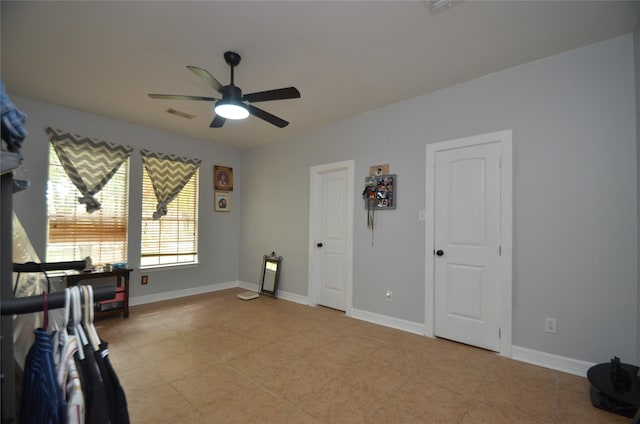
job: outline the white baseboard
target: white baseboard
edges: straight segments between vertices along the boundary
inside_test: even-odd
[[[277,298],[305,305],[308,305],[308,297],[292,293],[286,292],[278,289],[277,294]],[[257,292],[259,288],[258,284],[251,283],[239,281],[237,287]]]
[[[586,377],[587,371],[594,363],[574,359],[518,346],[512,346],[512,353],[511,358],[515,360],[536,365],[579,376]],[[162,301],[234,288],[241,288],[254,291],[258,290],[257,284],[240,281],[228,282],[148,295],[131,297],[128,305],[133,306]],[[424,335],[424,323],[417,323],[380,314],[352,308],[347,315],[353,318],[420,335]],[[278,290],[277,296],[281,299],[301,304],[308,305],[308,297]]]
[[[150,295],[137,296],[129,298],[129,305],[133,306],[156,302],[168,300],[195,295],[218,291],[238,287],[239,285],[237,280],[232,282],[229,282],[196,287],[192,288],[173,291],[154,294]]]
[[[289,301],[300,304],[307,305],[309,304],[308,297],[292,293],[281,291],[279,290],[277,293],[277,297],[281,299]]]
[[[596,363],[588,362],[530,349],[518,346],[512,346],[512,359],[552,369],[579,376],[586,377],[588,369]]]
[[[348,316],[365,321],[384,326],[393,328],[420,335],[424,335],[424,323],[418,323],[392,317],[357,309],[352,308],[349,312]]]
[[[250,283],[242,281],[238,281],[237,283],[237,287],[240,288],[248,290],[257,292],[259,288],[258,284]]]

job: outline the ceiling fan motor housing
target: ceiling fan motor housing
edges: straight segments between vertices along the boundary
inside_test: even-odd
[[[241,101],[242,95],[242,90],[238,87],[234,85],[228,85],[223,87],[220,91],[222,95],[222,100],[225,101],[230,100]]]

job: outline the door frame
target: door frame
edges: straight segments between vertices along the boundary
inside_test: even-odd
[[[331,172],[343,170],[347,170],[346,191],[346,235],[346,285],[345,289],[346,293],[345,312],[347,316],[352,316],[353,304],[352,300],[353,292],[353,241],[354,219],[354,200],[355,166],[355,160],[349,160],[325,164],[310,167],[309,214],[308,259],[308,304],[316,307],[318,300],[317,261],[317,251],[316,242],[318,223],[318,205],[321,194],[320,185],[322,175]]]
[[[434,319],[435,309],[435,283],[434,279],[435,261],[432,253],[434,249],[435,225],[435,157],[437,152],[496,142],[500,143],[501,155],[500,191],[501,253],[499,261],[500,273],[500,292],[501,292],[499,321],[500,331],[500,346],[499,355],[511,358],[512,348],[512,288],[513,210],[512,129],[456,139],[426,145],[426,185],[425,208],[425,325],[424,334],[429,337],[435,337]]]

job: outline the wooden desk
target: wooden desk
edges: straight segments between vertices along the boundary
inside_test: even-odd
[[[103,279],[112,277],[116,277],[117,281],[116,286],[124,288],[124,304],[123,308],[112,309],[115,311],[122,310],[124,318],[128,318],[129,314],[129,276],[132,269],[116,269],[106,272],[84,272],[76,274],[70,274],[66,276],[66,283],[67,287],[73,286],[77,285],[86,280],[95,279]]]

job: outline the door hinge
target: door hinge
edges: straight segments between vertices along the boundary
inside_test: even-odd
[[[499,328],[499,340],[501,337],[501,328]]]
[[[503,168],[502,167],[502,160],[500,157],[498,162],[499,166],[499,169]]]
[[[501,245],[499,245],[499,256],[501,256]]]

